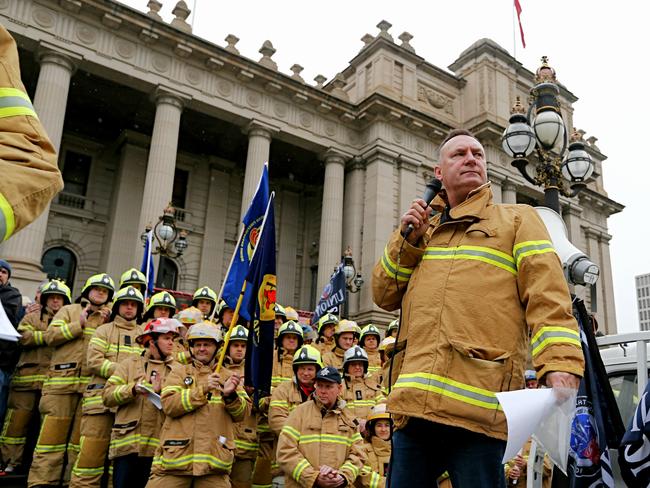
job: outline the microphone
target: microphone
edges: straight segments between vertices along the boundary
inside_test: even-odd
[[[422,198],[426,203],[428,207],[435,197],[440,191],[442,187],[442,182],[434,177],[427,184]],[[404,234],[404,240],[413,232],[414,228],[413,224],[409,224],[405,233]]]

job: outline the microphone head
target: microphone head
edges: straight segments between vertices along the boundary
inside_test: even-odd
[[[423,200],[429,205],[435,197],[440,191],[442,187],[442,182],[436,178],[432,178],[429,182],[427,182],[423,197]]]

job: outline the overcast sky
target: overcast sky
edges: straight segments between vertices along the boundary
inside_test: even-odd
[[[649,2],[614,2],[578,0],[520,0],[527,48],[523,49],[517,33],[516,58],[534,72],[542,55],[547,55],[561,82],[580,99],[575,105],[574,126],[598,138],[598,146],[608,158],[603,164],[604,182],[609,197],[625,205],[625,210],[609,219],[615,298],[619,333],[638,330],[639,326],[633,276],[650,272],[650,225],[647,183],[650,179],[650,145],[642,142],[649,139],[650,98],[647,92]],[[390,31],[395,39],[405,30],[415,36],[411,43],[421,57],[444,69],[465,49],[480,38],[489,37],[513,54],[513,0],[395,1],[332,0],[318,3],[292,0],[262,1],[185,0],[190,8],[195,7],[194,34],[223,46],[226,35],[234,34],[241,39],[237,46],[242,55],[257,60],[262,56],[257,52],[265,40],[271,40],[277,52],[273,57],[282,72],[290,74],[289,67],[296,62],[304,67],[302,77],[310,82],[318,73],[330,78],[344,69],[364,44],[359,39],[366,33],[377,34],[376,23],[385,19],[394,25]],[[176,0],[161,0],[164,4],[161,14],[169,22]],[[124,4],[146,11],[147,0],[121,0]]]

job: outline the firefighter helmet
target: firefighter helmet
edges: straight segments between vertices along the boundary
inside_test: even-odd
[[[205,321],[193,325],[189,328],[186,339],[191,345],[192,341],[204,339],[207,340],[214,340],[217,344],[223,341],[223,336],[221,330],[214,324]]]
[[[223,316],[226,310],[235,310],[227,304],[225,300],[222,299],[219,303],[218,306],[217,310],[218,320],[221,324],[223,320]]]
[[[369,364],[368,355],[362,347],[356,345],[345,351],[344,356],[342,368],[344,374],[347,374],[347,366],[352,362],[358,361],[363,363],[364,367],[364,374],[367,373]]]
[[[142,287],[138,289],[141,291],[145,289],[147,285],[146,276],[140,271],[134,268],[131,268],[123,273],[121,276],[119,286],[120,289],[124,288],[130,285],[136,287]]]
[[[198,308],[191,306],[179,312],[175,317],[177,319],[185,326],[190,326],[197,323],[203,321],[203,314]]]
[[[323,366],[321,355],[319,351],[314,347],[310,345],[304,345],[295,352],[292,363],[294,372],[297,372],[298,366],[303,365],[311,364],[316,366],[318,372]]]
[[[174,315],[176,311],[176,302],[173,296],[169,292],[163,291],[151,296],[145,312],[144,319],[146,320],[153,317],[153,311],[155,307],[163,307],[171,309],[170,315]]]
[[[357,339],[359,338],[361,332],[360,328],[355,321],[344,319],[339,322],[335,330],[335,336],[339,336],[341,334],[347,332],[352,332]]]
[[[387,329],[387,335],[390,335],[393,330],[397,330],[399,327],[399,319],[395,319],[389,323]]]
[[[369,324],[362,328],[359,341],[359,345],[364,348],[364,339],[369,336],[377,336],[377,346],[381,340],[381,334],[379,330],[374,324]]]
[[[298,322],[291,320],[286,322],[279,328],[277,337],[276,342],[277,347],[282,347],[282,338],[284,335],[293,334],[298,337],[298,347],[302,346],[304,341],[303,338],[302,326]]]
[[[386,403],[379,403],[372,407],[369,414],[367,418],[366,431],[370,433],[370,436],[375,435],[374,428],[378,420],[388,420],[392,427],[392,420],[390,414],[387,410],[387,406]]]
[[[319,318],[317,324],[317,328],[319,336],[323,336],[323,330],[326,325],[334,325],[335,328],[339,321],[338,316],[328,313]]]
[[[115,291],[115,287],[113,279],[109,275],[105,273],[93,275],[87,279],[81,292],[81,296],[87,300],[89,300],[89,293],[91,288],[95,287],[99,287],[104,288],[108,290],[108,297],[105,303],[109,303],[112,299]]]
[[[166,334],[167,333],[173,333],[176,338],[179,334],[178,330],[181,325],[176,319],[164,318],[159,318],[148,322],[142,333],[136,337],[136,341],[141,344],[146,345],[148,341],[157,338],[157,336]]]
[[[47,297],[51,295],[59,295],[63,296],[64,304],[67,305],[71,303],[71,293],[69,288],[63,281],[57,280],[52,280],[42,285],[40,290],[41,294],[39,300],[42,306],[46,307]]]
[[[276,303],[274,308],[276,320],[279,317],[281,317],[283,322],[285,322],[287,318],[285,308],[279,304],[277,303]]]
[[[228,332],[227,336],[230,342],[237,341],[241,341],[248,342],[248,331],[245,326],[240,325],[236,325],[232,330]]]
[[[298,322],[299,321],[299,317],[298,312],[292,307],[288,306],[284,308],[285,312],[285,316],[288,322],[290,320]]]
[[[121,301],[131,300],[137,302],[137,311],[136,318],[139,319],[141,315],[144,308],[144,300],[142,295],[138,289],[130,285],[117,291],[113,303],[112,307],[111,320],[113,320],[118,313],[119,305]]]
[[[211,315],[213,310],[217,303],[217,294],[212,289],[207,286],[202,286],[195,291],[193,298],[192,304],[195,308],[197,306],[198,300],[209,300],[212,304],[208,315]]]

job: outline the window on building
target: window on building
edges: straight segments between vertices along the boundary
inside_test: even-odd
[[[178,268],[175,262],[167,257],[161,256],[160,259],[156,282],[156,287],[165,289],[176,290],[178,277]]]
[[[62,174],[64,185],[64,192],[75,195],[86,196],[92,158],[91,156],[70,150],[66,150],[64,160]]]
[[[47,279],[58,279],[64,281],[72,291],[76,272],[77,261],[73,252],[66,248],[62,247],[55,247],[45,252],[42,258],[43,271],[47,274]]]
[[[184,209],[186,206],[186,202],[189,178],[189,171],[177,168],[175,170],[173,187],[172,198],[172,205],[175,207]]]

